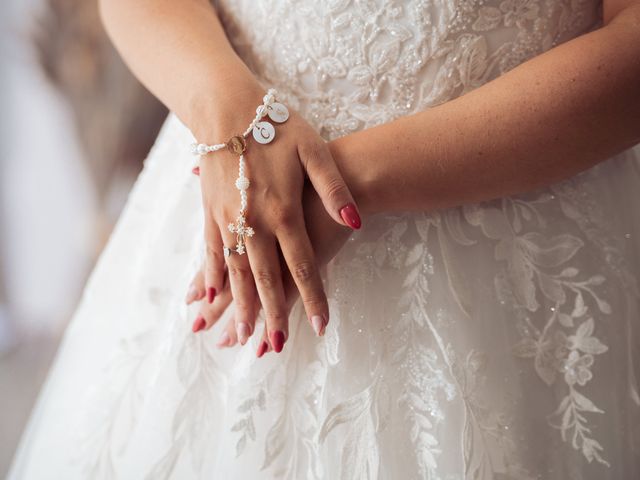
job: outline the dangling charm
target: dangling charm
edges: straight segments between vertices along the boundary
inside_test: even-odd
[[[271,123],[264,121],[262,121],[257,123],[253,129],[253,136],[256,141],[261,144],[267,144],[271,142],[275,137],[275,129]]]
[[[246,225],[246,220],[243,211],[237,218],[235,224],[231,222],[228,226],[229,231],[236,234],[237,240],[235,251],[237,254],[242,255],[246,252],[245,242],[246,238],[252,237],[254,235],[254,231],[252,227]],[[225,252],[224,250],[225,258],[229,256],[232,250],[225,246]]]
[[[271,120],[277,123],[282,123],[286,121],[289,117],[289,112],[285,105],[277,102],[272,103],[267,109],[267,114]]]

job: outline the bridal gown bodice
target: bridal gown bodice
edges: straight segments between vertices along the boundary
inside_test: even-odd
[[[191,133],[171,115],[153,148],[116,229],[93,274],[23,440],[11,478],[174,479],[208,478],[367,479],[631,479],[640,477],[639,313],[640,215],[635,207],[640,195],[640,163],[631,149],[565,181],[525,194],[433,212],[368,217],[325,271],[332,318],[324,338],[315,338],[298,304],[292,313],[289,339],[282,354],[255,359],[256,338],[246,347],[221,352],[214,347],[220,328],[195,336],[189,328],[198,308],[183,306],[184,293],[202,258],[202,214],[198,182],[189,172]],[[449,101],[492,80],[529,59],[601,25],[601,2],[593,0],[300,0],[221,0],[214,2],[232,45],[265,86],[277,88],[282,98],[329,140]],[[465,125],[450,126],[464,136]]]
[[[326,1],[262,0],[217,0],[216,5],[232,43],[240,55],[266,84],[275,85],[281,93],[286,93],[289,104],[296,108],[329,139],[382,123],[453,99],[481,85],[534,56],[599,25],[601,3],[596,1],[525,0],[429,1],[332,0]]]

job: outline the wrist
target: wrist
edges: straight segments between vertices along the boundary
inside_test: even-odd
[[[255,110],[263,102],[261,101],[267,90],[250,74],[240,72],[236,75],[228,74],[222,78],[218,77],[211,81],[196,94],[190,103],[189,113],[185,123],[199,143],[217,143],[224,142],[234,135],[244,131],[255,115]]]
[[[352,194],[360,212],[365,215],[378,213],[381,207],[380,196],[377,192],[381,186],[379,171],[377,167],[378,162],[372,161],[372,156],[375,149],[370,148],[372,145],[365,130],[339,138],[330,142],[329,147],[337,166]]]

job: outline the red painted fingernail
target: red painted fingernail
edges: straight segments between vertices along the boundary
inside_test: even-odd
[[[256,353],[257,357],[260,358],[265,354],[268,348],[268,345],[266,341],[263,341],[260,345]]]
[[[216,289],[211,287],[210,287],[207,292],[208,292],[208,303],[212,304],[216,295]]]
[[[272,345],[276,353],[280,353],[283,348],[285,340],[284,332],[278,330],[269,334]]]
[[[349,225],[353,229],[361,229],[361,219],[356,208],[354,204],[350,203],[345,206],[340,210],[340,214],[345,223]]]
[[[200,174],[200,167],[197,166],[192,169],[192,173],[199,176]]]
[[[206,322],[204,318],[202,316],[198,316],[194,322],[193,326],[192,327],[192,331],[195,333],[201,330],[206,326]]]

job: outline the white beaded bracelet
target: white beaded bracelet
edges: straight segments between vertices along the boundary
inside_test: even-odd
[[[252,131],[254,140],[261,144],[269,144],[275,137],[275,129],[272,124],[261,120],[267,116],[276,123],[283,123],[289,118],[289,112],[285,105],[276,101],[277,91],[271,87],[263,98],[263,104],[256,109],[256,115],[245,131],[240,135],[234,135],[226,142],[212,145],[202,144],[192,144],[191,149],[193,154],[201,157],[207,154],[221,150],[225,148],[232,153],[239,156],[239,173],[235,183],[236,188],[240,191],[240,211],[235,223],[229,223],[228,227],[229,231],[236,234],[236,244],[235,248],[224,246],[225,258],[234,253],[241,255],[246,252],[246,238],[254,236],[254,229],[246,224],[246,216],[248,204],[247,197],[247,191],[250,185],[250,181],[245,174],[245,153],[247,146],[247,138]]]

